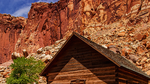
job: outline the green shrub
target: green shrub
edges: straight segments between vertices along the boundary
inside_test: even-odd
[[[12,69],[12,71],[9,78],[6,79],[7,83],[8,84],[24,84],[31,83],[35,82],[38,83],[39,74],[45,66],[43,62],[41,61],[37,61],[33,58],[28,58],[28,59],[24,57],[19,58],[15,59],[13,64],[10,65],[10,66]]]

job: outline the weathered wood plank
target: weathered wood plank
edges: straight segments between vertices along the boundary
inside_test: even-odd
[[[91,81],[86,81],[86,84],[116,84],[115,80],[113,79],[111,80],[103,80]]]
[[[97,75],[111,75],[115,74],[115,70],[103,71],[96,71],[98,72],[93,71],[95,72],[91,71],[93,72],[86,70],[82,71],[84,70],[78,70],[78,73],[77,71],[75,72],[73,71],[69,73],[59,72],[61,73],[50,74],[47,76],[60,75],[69,75],[74,74],[72,75],[76,74],[77,75],[81,73],[82,74],[86,74],[91,73]]]
[[[115,84],[115,80],[113,79],[109,80],[98,80],[92,81],[88,80],[90,81],[86,80],[86,84]],[[72,82],[69,80],[64,80],[62,81],[53,81],[49,84],[60,84],[58,83],[65,84],[70,84]]]
[[[90,65],[87,67],[86,67],[83,65],[75,65],[62,67],[56,67],[51,69],[50,73],[61,71],[61,72],[72,71],[85,69],[90,68],[101,67],[110,66],[114,66],[111,64],[101,64],[99,65]]]
[[[130,75],[118,72],[118,78],[123,78],[127,80],[138,81],[144,83],[142,84],[146,83],[147,83],[147,82],[143,80],[136,77],[134,77]]]
[[[86,73],[90,72],[97,73],[102,73],[99,71],[104,71],[115,70],[116,66],[109,66],[105,67],[93,68],[81,70],[72,71],[62,72],[48,73],[47,77],[48,76],[58,74],[68,74],[77,73],[88,72]]]
[[[91,62],[96,63],[112,63],[110,62],[109,61],[105,59],[99,59],[101,58],[94,59],[93,57],[91,58],[87,58],[89,57],[85,58],[84,57],[76,58],[73,57],[69,59],[63,59],[60,61],[59,61],[57,65],[62,65],[67,64],[65,63],[69,61],[70,64],[74,63],[78,63],[78,62],[82,63],[86,64],[84,63],[90,63],[88,62],[93,63]],[[89,59],[90,59],[90,60],[89,61]]]
[[[65,60],[69,58],[70,57],[77,57],[81,58],[81,57],[85,58],[89,58],[96,59],[94,57],[101,59],[107,59],[105,58],[100,54],[96,52],[91,52],[89,51],[91,50],[80,53],[74,52],[76,53],[69,53],[71,51],[67,51],[68,53],[64,54],[65,56],[65,58],[62,58]],[[95,53],[95,54],[94,55],[94,53]],[[96,53],[97,53],[97,54],[96,55]],[[63,55],[62,54],[62,56],[63,56]],[[61,60],[62,60],[62,59],[61,58]]]
[[[133,84],[139,84],[139,81],[136,81],[123,78],[118,78],[117,81],[119,82],[126,83],[127,82]]]
[[[94,81],[98,79],[115,79],[115,67],[113,66],[111,67],[104,68],[100,69],[102,68],[91,69],[91,71],[87,69],[86,70],[82,70],[74,71],[66,72],[52,73],[50,75],[50,73],[46,76],[49,76],[49,81],[51,81],[56,80],[54,81],[59,80],[70,80],[74,79],[83,78],[81,79],[85,78],[89,80],[93,80]],[[111,70],[108,70],[109,69]]]
[[[126,84],[126,82],[118,82],[118,84]]]
[[[119,68],[117,72],[124,73],[122,74],[127,74],[135,78],[142,79],[140,80],[148,81],[148,80],[145,76],[141,75],[138,74],[133,71],[129,71],[129,70],[123,68]]]
[[[59,76],[58,74],[58,76],[54,78],[54,81],[61,80],[66,80],[79,79],[84,79],[96,81],[96,80],[100,80],[113,79],[115,78],[115,75],[111,75],[99,76],[95,76],[94,74],[80,75],[75,75],[75,74],[71,76],[70,75],[66,76]],[[51,82],[53,79],[49,79]]]

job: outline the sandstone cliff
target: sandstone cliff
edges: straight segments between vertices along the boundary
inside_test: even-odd
[[[123,25],[122,24],[122,23],[127,25],[125,26],[131,26],[139,24],[142,22],[148,22],[149,20],[149,11],[150,5],[148,1],[144,0],[144,2],[141,0],[134,1],[132,0],[61,0],[56,3],[52,4],[53,3],[33,3],[30,11],[28,16],[27,23],[25,26],[24,31],[21,33],[17,43],[15,47],[15,51],[20,52],[24,49],[28,50],[28,52],[35,52],[38,48],[53,44],[56,40],[60,39],[64,36],[70,32],[74,31],[78,32],[83,35],[83,30],[90,27],[96,28],[100,28],[104,25],[112,24],[113,23],[119,21],[121,21],[119,26]]]
[[[149,32],[145,32],[149,27],[149,22],[150,4],[149,0],[135,0],[137,1],[131,0],[61,0],[56,3],[33,3],[32,5],[27,19],[22,19],[20,20],[14,17],[17,21],[14,23],[11,19],[7,19],[7,17],[13,18],[9,15],[7,15],[6,20],[1,24],[3,28],[0,28],[4,31],[2,38],[3,38],[1,48],[1,63],[10,59],[10,57],[11,53],[15,51],[16,52],[22,53],[22,50],[25,49],[30,53],[34,53],[38,49],[41,47],[47,46],[52,44],[57,40],[61,39],[62,38],[67,38],[72,31],[76,31],[94,41],[100,44],[109,46],[110,45],[121,46],[123,47],[119,47],[121,55],[128,55],[123,53],[127,52],[126,51],[126,49],[123,49],[124,44],[127,44],[129,39],[130,40],[130,44],[135,44],[138,39],[141,43],[141,41],[148,38],[149,36]],[[134,49],[135,51],[131,53],[136,53],[137,51],[141,51],[142,47],[136,47],[132,49],[132,47],[130,47],[128,51],[132,51]],[[5,33],[4,29],[8,29],[10,32],[5,34]],[[148,47],[147,41],[145,41],[144,46]],[[8,25],[13,25],[8,28]],[[3,23],[7,23],[7,26]],[[137,30],[140,33],[136,33]],[[10,38],[9,41],[6,39]],[[4,16],[6,15],[2,15],[0,16]],[[122,40],[124,41],[119,41]]]
[[[0,14],[0,64],[7,61],[11,59],[11,55],[13,51],[14,53],[14,48],[17,41],[21,32],[22,32],[26,23],[26,19],[22,17],[14,17],[10,15],[6,14]]]
[[[76,27],[75,29],[73,22],[74,24],[76,19],[78,21],[80,20],[80,22],[79,22],[77,22],[81,24],[81,19],[79,18],[78,14],[77,14],[79,10],[79,5],[76,10],[72,10],[74,9],[70,5],[72,5],[75,3],[70,3],[71,1],[62,0],[58,2],[53,4],[43,3],[33,3],[30,11],[28,16],[27,23],[25,27],[23,32],[20,34],[20,38],[19,38],[17,43],[15,47],[15,51],[20,52],[23,50],[21,49],[25,49],[30,53],[35,52],[38,48],[50,45],[54,43],[55,41],[60,39],[63,38],[63,37],[67,31],[80,30],[80,27]],[[70,11],[69,7],[71,7],[72,8]],[[78,4],[77,2],[76,6]],[[71,4],[69,5],[67,4]]]

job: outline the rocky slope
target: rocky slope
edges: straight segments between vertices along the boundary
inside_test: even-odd
[[[42,60],[43,62],[48,63],[50,60],[51,62],[51,60],[55,54],[61,47],[64,43],[66,41],[63,39],[59,40],[58,40],[52,45],[40,48],[34,53],[29,54],[27,58],[32,57],[33,57],[38,60]],[[13,61],[11,60],[9,61],[8,61],[2,64],[0,64],[0,84],[6,84],[6,78],[8,78],[10,73],[11,73],[12,69],[9,67],[12,62],[13,64]],[[39,81],[38,79],[39,84],[48,84],[46,82],[46,78],[45,77],[39,76]],[[21,57],[21,53],[17,53],[12,56],[14,58]]]

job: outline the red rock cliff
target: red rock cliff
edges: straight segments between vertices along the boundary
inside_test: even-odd
[[[138,24],[141,22],[147,22],[149,21],[150,5],[149,0],[61,0],[58,2],[53,4],[51,3],[33,3],[31,7],[30,11],[28,15],[27,23],[25,26],[23,31],[21,32],[19,37],[16,44],[15,43],[14,51],[19,52],[21,53],[23,49],[25,49],[30,53],[35,52],[38,48],[53,44],[55,41],[62,38],[70,32],[74,31],[78,32],[82,34],[87,34],[82,31],[86,28],[92,27],[93,28],[101,27],[105,25],[107,26],[108,25],[118,21],[121,21],[127,25],[125,26],[133,26]],[[121,22],[120,23],[122,26]]]
[[[79,29],[78,30],[80,33],[80,29],[79,27],[75,27],[75,21],[77,21],[76,23],[79,25],[81,25],[81,15],[77,14],[79,13],[79,2],[76,2],[76,8],[72,8],[73,3],[70,0],[69,2],[65,0],[62,0],[58,2],[53,4],[45,3],[33,3],[30,11],[28,15],[27,26],[26,24],[25,29],[21,35],[16,45],[15,51],[20,52],[23,50],[21,49],[26,49],[29,53],[34,52],[39,48],[42,47],[47,46],[52,44],[57,40],[63,37],[67,31],[71,31]],[[71,6],[67,5],[70,4],[71,4]],[[70,9],[71,8],[73,9]]]
[[[121,20],[125,21],[129,25],[133,25],[138,23],[143,20],[148,21],[149,19],[149,6],[148,1],[144,0],[144,3],[143,0],[105,0],[61,0],[58,2],[53,4],[45,3],[33,3],[30,11],[28,17],[27,24],[24,31],[21,35],[17,44],[15,50],[21,52],[23,48],[24,49],[28,50],[29,53],[34,52],[40,47],[42,47],[53,44],[55,41],[63,37],[67,32],[76,31],[81,33],[82,35],[84,29],[90,26],[96,26],[104,24],[110,24],[117,21]]]
[[[21,17],[14,17],[10,15],[4,14],[0,14],[0,63],[6,62],[7,61],[11,59],[11,53],[14,52],[14,48],[17,41],[21,32],[23,29],[26,22],[25,18]]]

